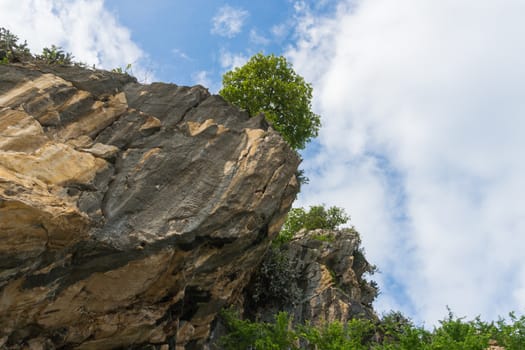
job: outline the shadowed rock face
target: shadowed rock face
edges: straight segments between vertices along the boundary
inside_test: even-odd
[[[239,298],[251,274],[279,229],[298,189],[295,174],[299,160],[276,132],[269,128],[262,117],[251,118],[200,86],[184,87],[168,84],[140,85],[130,76],[73,67],[55,67],[31,65],[0,65],[0,348],[16,349],[28,346],[44,348],[107,349],[149,343],[200,349],[205,342],[218,310]]]
[[[269,259],[275,259],[275,254],[279,254],[279,259],[285,259],[287,266],[287,274],[286,283],[288,287],[287,291],[295,293],[294,300],[285,302],[271,298],[250,304],[250,298],[248,297],[245,312],[250,316],[272,322],[275,313],[284,309],[292,315],[295,323],[302,323],[306,321],[318,326],[324,322],[346,322],[353,318],[366,318],[372,320],[378,320],[372,307],[372,303],[377,295],[377,289],[374,283],[368,281],[362,276],[366,273],[373,273],[375,268],[365,259],[361,246],[361,241],[358,233],[353,229],[331,230],[318,229],[310,231],[303,230],[296,234],[292,240],[267,255],[261,267],[263,269],[267,266]],[[247,289],[248,296],[260,293],[256,289],[265,288],[257,279],[261,273],[257,273]]]

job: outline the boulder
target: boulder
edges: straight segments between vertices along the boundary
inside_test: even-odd
[[[298,190],[295,174],[300,159],[261,116],[252,118],[200,86],[188,87],[159,83],[144,86],[128,75],[76,67],[8,64],[0,66],[0,349],[44,348],[109,349],[139,347],[147,343],[164,348],[201,348],[208,337],[214,320],[221,309],[237,300],[281,226]]]

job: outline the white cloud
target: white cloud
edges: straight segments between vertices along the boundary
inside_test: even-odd
[[[281,23],[271,27],[271,32],[276,39],[278,40],[282,40],[287,35],[289,30],[289,25],[288,27],[287,23]]]
[[[42,0],[38,1],[24,0],[0,2],[0,23],[21,38],[27,40],[29,47],[33,52],[38,53],[45,47],[54,44],[62,47],[73,54],[75,60],[106,69],[125,67],[128,63],[132,64],[134,74],[140,79],[149,77],[153,74],[144,65],[145,54],[131,39],[129,30],[120,24],[110,12],[104,8],[104,0]]]
[[[171,50],[173,51],[172,52],[175,57],[182,59],[186,61],[192,61],[192,58],[187,54],[183,51],[179,49],[175,48]]]
[[[202,70],[204,71],[199,71],[192,74],[192,78],[195,84],[199,84],[207,88],[210,92],[214,94],[218,93],[219,90],[221,86],[220,82],[216,81],[212,76],[210,72],[208,71]]]
[[[209,72],[207,71],[200,71],[193,74],[193,80],[194,80],[196,84],[198,84],[202,85],[206,87],[211,85],[211,80],[209,76]]]
[[[235,36],[241,32],[244,23],[249,14],[247,11],[240,8],[236,8],[226,5],[219,9],[216,15],[212,19],[212,27],[211,32],[218,35],[231,38]]]
[[[314,84],[315,109],[323,118],[323,127],[319,139],[321,151],[305,162],[310,182],[300,199],[300,204],[326,203],[344,206],[352,216],[353,223],[362,234],[369,258],[383,271],[382,281],[393,279],[402,285],[401,292],[384,284],[382,296],[377,304],[379,308],[399,307],[417,319],[432,323],[446,314],[446,304],[461,315],[495,318],[512,310],[522,313],[525,302],[525,260],[522,252],[525,242],[525,164],[521,161],[525,147],[525,67],[522,63],[525,47],[521,35],[525,30],[521,14],[525,12],[525,3],[515,0],[495,2],[463,1],[363,0],[356,3],[350,0],[341,2],[335,15],[321,19],[303,8],[297,29],[300,36],[295,47],[287,53],[299,73]]]
[[[234,68],[243,66],[249,59],[250,58],[242,53],[233,53],[229,51],[222,49],[224,50],[221,50],[219,59],[220,61],[221,67],[225,69],[226,70],[230,70]]]
[[[264,36],[258,33],[256,29],[251,29],[250,32],[250,41],[255,44],[258,45],[268,45],[270,42],[270,40]]]

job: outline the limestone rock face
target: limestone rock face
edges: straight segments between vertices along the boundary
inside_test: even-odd
[[[39,348],[113,349],[138,347],[142,344],[158,344],[168,348],[202,348],[218,310],[237,299],[280,227],[298,189],[295,174],[300,159],[261,117],[251,118],[200,86],[188,87],[157,83],[143,86],[127,75],[70,67],[34,65],[0,65],[0,349]]]
[[[286,276],[276,276],[272,278],[286,278],[285,291],[296,294],[284,302],[271,298],[249,305],[250,295],[261,293],[255,289],[264,288],[264,285],[256,285],[258,281],[252,281],[247,290],[248,314],[267,321],[272,321],[275,313],[282,310],[286,311],[293,315],[294,322],[301,323],[307,321],[315,325],[325,322],[345,322],[353,318],[358,317],[376,320],[377,317],[372,307],[372,303],[377,294],[377,289],[374,283],[366,280],[363,275],[368,272],[373,272],[374,268],[365,258],[360,246],[361,242],[358,233],[352,229],[346,229],[333,231],[320,229],[309,231],[302,230],[294,236],[293,240],[281,247],[273,253],[279,255],[278,259],[286,264]],[[268,254],[262,265],[268,264]]]

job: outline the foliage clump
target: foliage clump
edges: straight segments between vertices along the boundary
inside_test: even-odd
[[[4,64],[9,63],[13,63],[26,61],[32,58],[30,51],[27,46],[27,42],[19,43],[19,38],[7,29],[0,26],[0,63]]]
[[[525,315],[518,319],[513,313],[509,314],[509,321],[502,319],[495,322],[483,322],[479,317],[469,321],[456,317],[451,311],[432,331],[416,325],[409,319],[398,312],[391,312],[385,315],[378,321],[356,318],[344,323],[336,322],[326,323],[316,326],[306,324],[293,326],[291,316],[284,312],[277,313],[274,323],[243,321],[233,312],[229,310],[222,314],[228,332],[220,341],[224,349],[306,349],[329,350],[485,350],[495,343],[507,350],[525,350]]]
[[[37,59],[42,61],[48,64],[69,65],[73,65],[73,57],[71,53],[65,52],[61,49],[63,48],[53,45],[52,44],[51,48],[45,47],[43,50],[41,55],[36,56]]]
[[[221,348],[234,350],[243,349],[299,349],[294,346],[298,338],[297,333],[292,327],[292,319],[287,313],[283,312],[276,314],[274,323],[262,322],[254,322],[240,319],[236,313],[232,310],[224,310],[221,314],[227,328],[228,334],[222,337],[219,341]]]
[[[112,73],[125,74],[129,75],[133,75],[132,72],[132,64],[130,63],[128,63],[125,68],[119,67],[117,67],[111,70]]]
[[[47,64],[66,65],[71,65],[76,64],[73,60],[72,54],[64,51],[61,47],[53,45],[50,48],[48,47],[43,48],[42,53],[38,55],[33,55],[30,51],[27,45],[27,42],[21,43],[19,42],[19,38],[7,29],[0,26],[0,64],[30,62],[34,61],[43,62]]]
[[[247,291],[248,301],[258,306],[272,304],[280,309],[286,306],[296,305],[300,297],[300,290],[297,284],[297,275],[294,268],[294,262],[289,259],[278,247],[271,247],[266,254],[264,259],[259,267],[253,276]]]
[[[248,111],[252,115],[263,113],[272,126],[277,130],[293,149],[303,149],[310,140],[317,136],[321,125],[320,116],[311,111],[312,89],[311,85],[295,72],[292,67],[283,56],[265,55],[258,53],[252,57],[245,65],[223,74],[223,88],[218,92],[224,99],[237,106]]]
[[[340,226],[346,224],[350,218],[342,208],[334,206],[327,208],[323,203],[322,205],[310,206],[309,210],[305,210],[304,208],[294,208],[289,211],[285,222],[278,236],[275,241],[276,244],[281,244],[290,241],[296,233],[303,229],[309,230],[320,229],[335,230]],[[319,240],[330,240],[326,239],[319,237]]]

